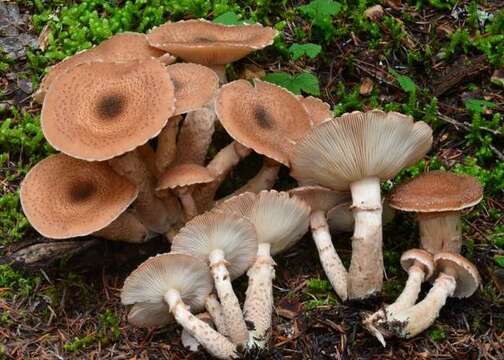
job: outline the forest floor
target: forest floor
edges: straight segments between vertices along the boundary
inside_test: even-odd
[[[426,158],[383,185],[385,193],[404,180],[427,170],[444,169],[476,176],[485,187],[485,199],[463,217],[464,242],[462,254],[475,263],[483,279],[481,289],[469,299],[449,299],[432,328],[411,340],[390,340],[385,348],[361,326],[362,315],[392,301],[404,286],[405,276],[398,262],[402,252],[418,245],[418,230],[412,215],[400,213],[384,229],[384,253],[386,280],[382,296],[361,303],[341,303],[326,280],[310,236],[278,258],[274,291],[275,307],[270,352],[246,355],[253,359],[504,359],[504,143],[503,134],[504,94],[504,1],[458,1],[426,0],[342,1],[324,0],[304,1],[102,0],[67,1],[63,0],[23,0],[0,3],[0,99],[0,253],[7,253],[20,242],[41,240],[21,212],[18,185],[30,167],[54,151],[44,140],[39,125],[40,107],[30,99],[48,66],[119,31],[145,31],[168,20],[202,17],[228,23],[251,20],[276,27],[281,33],[274,45],[228,67],[228,78],[259,76],[298,92],[319,96],[330,104],[336,116],[348,111],[378,108],[406,113],[426,122],[434,129],[434,146]],[[180,344],[180,328],[172,326],[154,330],[135,329],[126,322],[127,309],[120,304],[119,293],[126,275],[150,255],[170,250],[168,243],[158,238],[144,247],[100,241],[83,253],[42,267],[23,268],[8,262],[0,265],[0,359],[159,359],[208,358],[203,353],[189,354]],[[235,169],[220,191],[221,196],[244,183],[260,166],[260,158],[252,155]],[[347,266],[350,258],[350,234],[335,236],[335,245]],[[286,189],[295,183],[283,168],[276,189]],[[219,130],[209,155],[231,140]],[[247,283],[242,277],[233,285],[242,301]],[[384,10],[367,17],[365,10],[380,2]]]

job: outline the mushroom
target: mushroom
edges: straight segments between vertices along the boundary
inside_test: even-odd
[[[415,304],[421,290],[421,286],[423,282],[430,279],[434,273],[434,263],[433,256],[427,251],[420,249],[411,249],[402,254],[400,261],[402,267],[408,274],[408,278],[405,286],[402,292],[395,302],[365,318],[363,323],[368,330],[379,339],[381,343],[385,346],[385,342],[382,335],[377,329],[380,323],[386,322],[389,318],[393,318],[398,312],[407,309]]]
[[[313,125],[318,125],[324,121],[331,119],[334,116],[330,110],[330,105],[324,102],[320,99],[312,96],[304,97],[300,95],[298,97],[308,113],[310,117],[311,121]]]
[[[284,89],[272,84],[258,80],[254,80],[254,85],[245,80],[237,80],[225,85],[219,90],[216,101],[215,110],[221,123],[231,137],[235,140],[232,144],[239,144],[243,147],[253,150],[281,164],[289,166],[289,155],[292,151],[294,142],[298,140],[311,129],[311,123],[310,116],[301,102],[295,95]],[[210,206],[216,191],[226,175],[242,156],[231,156],[225,161],[215,162],[208,165],[215,174],[219,174],[216,181],[200,189],[196,194],[202,194],[202,199],[196,199],[197,203],[203,208]],[[236,145],[231,145],[225,151],[236,148]]]
[[[352,240],[352,256],[348,279],[349,283],[348,294],[350,299],[358,299],[365,298],[381,290],[383,279],[382,234],[382,207],[380,187],[380,180],[390,179],[402,169],[413,164],[423,157],[430,148],[432,141],[432,129],[422,121],[414,123],[412,118],[395,112],[386,113],[377,110],[364,113],[354,112],[322,123],[295,145],[291,160],[292,176],[305,185],[317,184],[339,191],[351,191],[355,224],[354,234]]]
[[[138,153],[134,149],[156,136],[166,124],[175,109],[174,89],[169,75],[162,64],[153,58],[148,60],[119,63],[90,63],[77,65],[55,79],[46,95],[42,109],[41,120],[42,131],[50,144],[57,149],[73,157],[90,161],[97,160],[109,160],[113,168],[141,188],[137,204],[146,204],[136,209],[141,221],[151,230],[163,234],[176,219],[179,209],[166,209],[162,202],[154,196],[153,179]]]
[[[257,251],[257,240],[255,228],[249,221],[238,215],[213,212],[208,212],[194,218],[186,224],[174,238],[172,245],[172,251],[190,254],[208,262],[213,276],[217,294],[222,305],[223,315],[226,320],[228,332],[233,343],[241,347],[247,343],[249,335],[238,300],[233,290],[231,281],[242,275],[254,262]]]
[[[347,272],[342,262],[333,245],[326,217],[327,211],[343,201],[349,199],[350,195],[348,192],[338,192],[319,186],[306,186],[293,189],[289,191],[290,194],[299,198],[309,204],[311,209],[310,224],[313,239],[317,248],[319,254],[319,258],[327,277],[336,293],[343,301],[347,300],[348,295],[347,290]]]
[[[460,255],[452,253],[441,252],[434,255],[434,264],[438,275],[432,287],[424,299],[415,305],[393,313],[388,318],[386,322],[380,324],[378,330],[386,335],[393,335],[403,338],[411,338],[415,336],[430,327],[438,316],[440,311],[445,304],[448,297],[466,298],[472,295],[478,289],[480,282],[479,274],[475,266],[469,261]]]
[[[462,241],[461,210],[472,207],[481,202],[483,195],[483,189],[479,182],[472,176],[440,171],[432,171],[423,174],[397,187],[390,197],[390,206],[398,210],[416,212],[419,225],[421,247],[431,253],[445,252],[460,253]]]
[[[21,184],[20,196],[22,208],[31,225],[44,236],[54,239],[63,239],[88,235],[102,230],[101,236],[105,238],[111,238],[105,234],[107,227],[120,227],[122,240],[136,242],[140,242],[148,237],[148,232],[137,219],[128,214],[121,216],[137,197],[138,191],[137,187],[126,179],[116,174],[106,163],[94,162],[87,162],[69,157],[63,154],[55,154],[41,161],[30,170]]]
[[[173,22],[168,22],[152,30],[147,36],[150,45],[168,52],[186,61],[209,66],[216,72],[223,83],[227,82],[225,71],[225,65],[238,60],[257,50],[261,49],[272,44],[274,39],[278,33],[274,29],[257,24],[249,25],[225,25],[214,23],[202,19]]]
[[[310,208],[306,203],[296,198],[290,198],[286,192],[270,191],[262,191],[258,194],[246,193],[233,197],[216,207],[217,211],[225,212],[227,217],[231,214],[239,214],[249,219],[256,229],[257,235],[258,247],[256,260],[247,273],[249,280],[244,307],[245,320],[252,325],[248,347],[265,348],[271,331],[271,324],[273,304],[273,291],[272,284],[275,274],[274,267],[275,263],[272,257],[288,249],[300,239],[308,229]]]
[[[203,262],[192,256],[184,254],[169,253],[152,257],[143,263],[127,277],[121,292],[121,300],[124,305],[140,304],[130,312],[128,319],[134,326],[143,326],[156,321],[157,316],[166,320],[173,316],[177,322],[207,350],[212,356],[222,359],[237,358],[236,347],[227,339],[191,313],[202,310],[206,299],[213,289],[212,281],[208,266]]]
[[[178,131],[179,124],[182,120],[182,115],[178,115],[173,117],[169,120],[167,124],[161,131],[157,138],[157,145],[155,153],[155,164],[158,172],[163,173],[173,164],[176,158],[177,149],[176,148],[176,142]]]
[[[134,60],[144,60],[152,58],[156,58],[166,64],[173,62],[174,58],[159,49],[149,46],[145,34],[130,32],[126,32],[117,34],[104,41],[97,46],[81,52],[69,57],[50,68],[48,73],[42,80],[39,88],[33,96],[35,101],[42,104],[47,91],[56,78],[70,69],[80,64],[91,62],[126,62]]]
[[[156,189],[157,191],[169,189],[173,189],[181,201],[185,213],[187,218],[190,219],[198,214],[198,210],[191,193],[194,185],[212,182],[214,179],[208,170],[202,166],[194,164],[182,164],[170,168],[163,174],[161,175]]]
[[[182,344],[184,347],[192,352],[196,352],[199,351],[200,343],[184,329],[181,334],[181,340]],[[213,327],[213,324],[212,319],[209,313],[205,312],[202,313],[198,314],[197,313],[196,317],[210,326]]]

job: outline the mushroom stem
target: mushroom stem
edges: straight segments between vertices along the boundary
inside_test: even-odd
[[[192,336],[213,356],[220,359],[237,358],[236,347],[222,335],[213,329],[207,324],[196,317],[188,310],[188,306],[184,304],[179,292],[174,289],[170,289],[165,293],[164,298],[165,302],[169,305],[170,311],[174,316],[177,322]]]
[[[200,344],[197,340],[184,329],[181,334],[181,341],[183,346],[187,349],[192,352],[196,352],[199,350]],[[213,324],[211,316],[206,312],[204,312],[196,315],[197,318],[202,321],[213,327]]]
[[[273,306],[273,291],[272,282],[275,276],[275,271],[274,269],[275,263],[270,254],[270,243],[259,243],[256,261],[247,273],[249,280],[244,307],[244,312],[245,320],[250,323],[252,328],[250,332],[248,347],[263,349],[266,345],[270,334]]]
[[[312,236],[317,248],[322,266],[333,288],[339,297],[344,301],[348,299],[348,289],[347,272],[333,245],[325,213],[319,210],[311,213],[310,223],[312,234]]]
[[[352,239],[352,254],[349,272],[348,291],[350,299],[361,299],[366,298],[381,290],[383,281],[382,228],[382,208],[380,188],[380,181],[378,177],[369,177],[350,184],[352,199],[352,208],[355,221],[354,233]]]
[[[456,281],[455,277],[446,273],[440,273],[438,277],[435,281],[432,288],[423,300],[414,306],[404,309],[390,316],[385,324],[386,331],[402,338],[410,338],[415,336],[431,326],[438,316],[441,309],[445,304],[448,297],[452,296],[456,288]]]
[[[194,197],[197,205],[201,211],[205,211],[212,207],[215,194],[228,173],[236,166],[241,159],[247,156],[251,153],[251,149],[247,148],[235,141],[219,151],[206,167],[215,179],[213,182],[198,187],[194,193]]]
[[[216,328],[218,332],[225,336],[229,336],[229,333],[224,316],[222,307],[215,295],[212,294],[207,297],[205,305],[206,310],[210,315]]]
[[[137,212],[139,218],[147,228],[157,233],[165,233],[176,219],[174,219],[178,214],[170,214],[168,210],[160,199],[155,195],[154,188],[154,179],[148,170],[138,151],[134,150],[120,156],[109,160],[109,163],[115,171],[139,187],[139,194],[133,205]]]
[[[460,213],[458,212],[439,212],[437,213],[418,213],[419,229],[420,235],[421,247],[433,254],[436,254],[440,252],[450,252],[458,254],[460,253],[462,244],[462,235]]]
[[[211,271],[214,281],[216,291],[222,306],[224,317],[226,319],[227,327],[229,331],[229,335],[233,343],[239,346],[245,346],[248,340],[249,336],[247,328],[239,302],[233,290],[228,269],[223,250],[217,249],[211,252],[209,256],[210,266]]]
[[[184,210],[187,221],[198,215],[198,209],[196,204],[192,195],[192,190],[186,186],[179,188],[175,190]]]
[[[176,140],[178,129],[178,125],[182,118],[181,116],[176,116],[170,119],[167,124],[162,130],[158,136],[157,141],[157,147],[155,155],[155,160],[157,168],[160,174],[164,173],[168,168],[172,164],[176,157]]]
[[[231,195],[227,198],[234,196],[247,192],[258,193],[263,190],[267,190],[271,189],[274,185],[277,179],[281,164],[268,158],[264,158],[262,167],[257,174],[244,185],[237,190]]]
[[[142,243],[148,241],[152,236],[148,229],[142,223],[135,214],[130,211],[124,211],[119,217],[106,227],[94,233],[95,236],[114,241],[121,241],[133,243]]]
[[[225,65],[219,64],[215,64],[217,65],[207,65],[218,75],[219,79],[219,82],[222,84],[226,84],[228,81],[226,73]]]

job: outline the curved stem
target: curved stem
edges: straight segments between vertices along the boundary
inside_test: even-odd
[[[352,252],[351,263],[349,271],[348,291],[350,299],[361,299],[366,298],[381,290],[383,282],[383,273],[384,269],[383,264],[382,241],[382,208],[380,188],[380,180],[376,177],[371,177],[351,183],[351,189],[353,205],[352,206],[355,222],[354,233],[352,239]]]
[[[220,304],[215,295],[212,294],[207,297],[205,305],[206,310],[209,313],[218,332],[225,336],[229,336],[229,333],[224,316],[221,304]]]
[[[225,65],[208,65],[218,76],[221,84],[225,84],[228,82],[226,72]]]
[[[433,254],[436,254],[440,252],[450,252],[458,254],[460,253],[462,245],[462,229],[460,216],[460,212],[442,212],[438,213],[428,213],[424,214],[420,213],[417,216],[419,223],[419,227],[421,247]]]
[[[166,126],[162,130],[158,136],[157,141],[157,148],[155,154],[155,162],[158,170],[160,174],[164,173],[168,168],[172,164],[176,157],[176,140],[178,129],[178,125],[182,118],[181,116],[175,116],[169,120]]]
[[[192,336],[213,356],[220,359],[237,358],[236,347],[228,340],[204,322],[200,320],[187,310],[187,306],[183,302],[178,291],[170,288],[164,296],[165,302],[169,305],[170,311],[174,316],[176,321]]]
[[[197,206],[192,195],[192,190],[187,187],[182,187],[177,189],[176,191],[179,198],[183,208],[186,215],[186,220],[189,220],[198,215],[198,211]]]
[[[181,340],[182,344],[184,347],[192,352],[196,352],[199,350],[200,344],[197,340],[184,329],[181,334]],[[211,316],[208,313],[204,312],[196,315],[197,318],[202,321],[211,326],[213,325]]]
[[[266,347],[271,331],[271,326],[273,306],[273,291],[272,282],[275,276],[274,267],[275,263],[270,254],[270,243],[260,243],[258,249],[256,261],[247,273],[249,280],[244,307],[244,315],[247,322],[251,324],[252,329],[250,332],[250,337],[248,347],[252,348],[256,347],[260,349]]]
[[[327,277],[336,293],[343,301],[347,300],[348,295],[347,290],[348,283],[347,278],[347,272],[333,245],[326,217],[324,211],[315,211],[311,213],[310,223],[313,239],[316,245],[321,263]]]
[[[250,192],[257,193],[263,190],[271,189],[274,185],[277,179],[281,164],[269,159],[265,158],[264,159],[262,167],[257,174],[244,185],[237,190],[232,194],[226,198],[238,195],[246,192]]]
[[[248,340],[249,336],[247,328],[239,302],[233,290],[229,273],[226,266],[227,263],[222,250],[215,250],[210,253],[209,258],[211,271],[214,281],[216,291],[222,306],[224,317],[226,319],[227,327],[229,331],[229,335],[233,343],[239,346],[245,346]]]

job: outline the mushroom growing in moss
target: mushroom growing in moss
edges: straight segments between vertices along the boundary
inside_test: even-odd
[[[316,127],[296,144],[291,158],[292,176],[306,185],[320,185],[339,191],[352,191],[352,208],[355,221],[355,227],[352,242],[352,257],[349,273],[349,285],[348,292],[350,300],[365,298],[381,290],[383,281],[382,228],[382,206],[380,181],[392,178],[402,169],[415,163],[427,153],[432,143],[432,129],[423,122],[414,122],[411,117],[393,112],[387,113],[375,110],[366,113],[354,112],[323,123]]]

